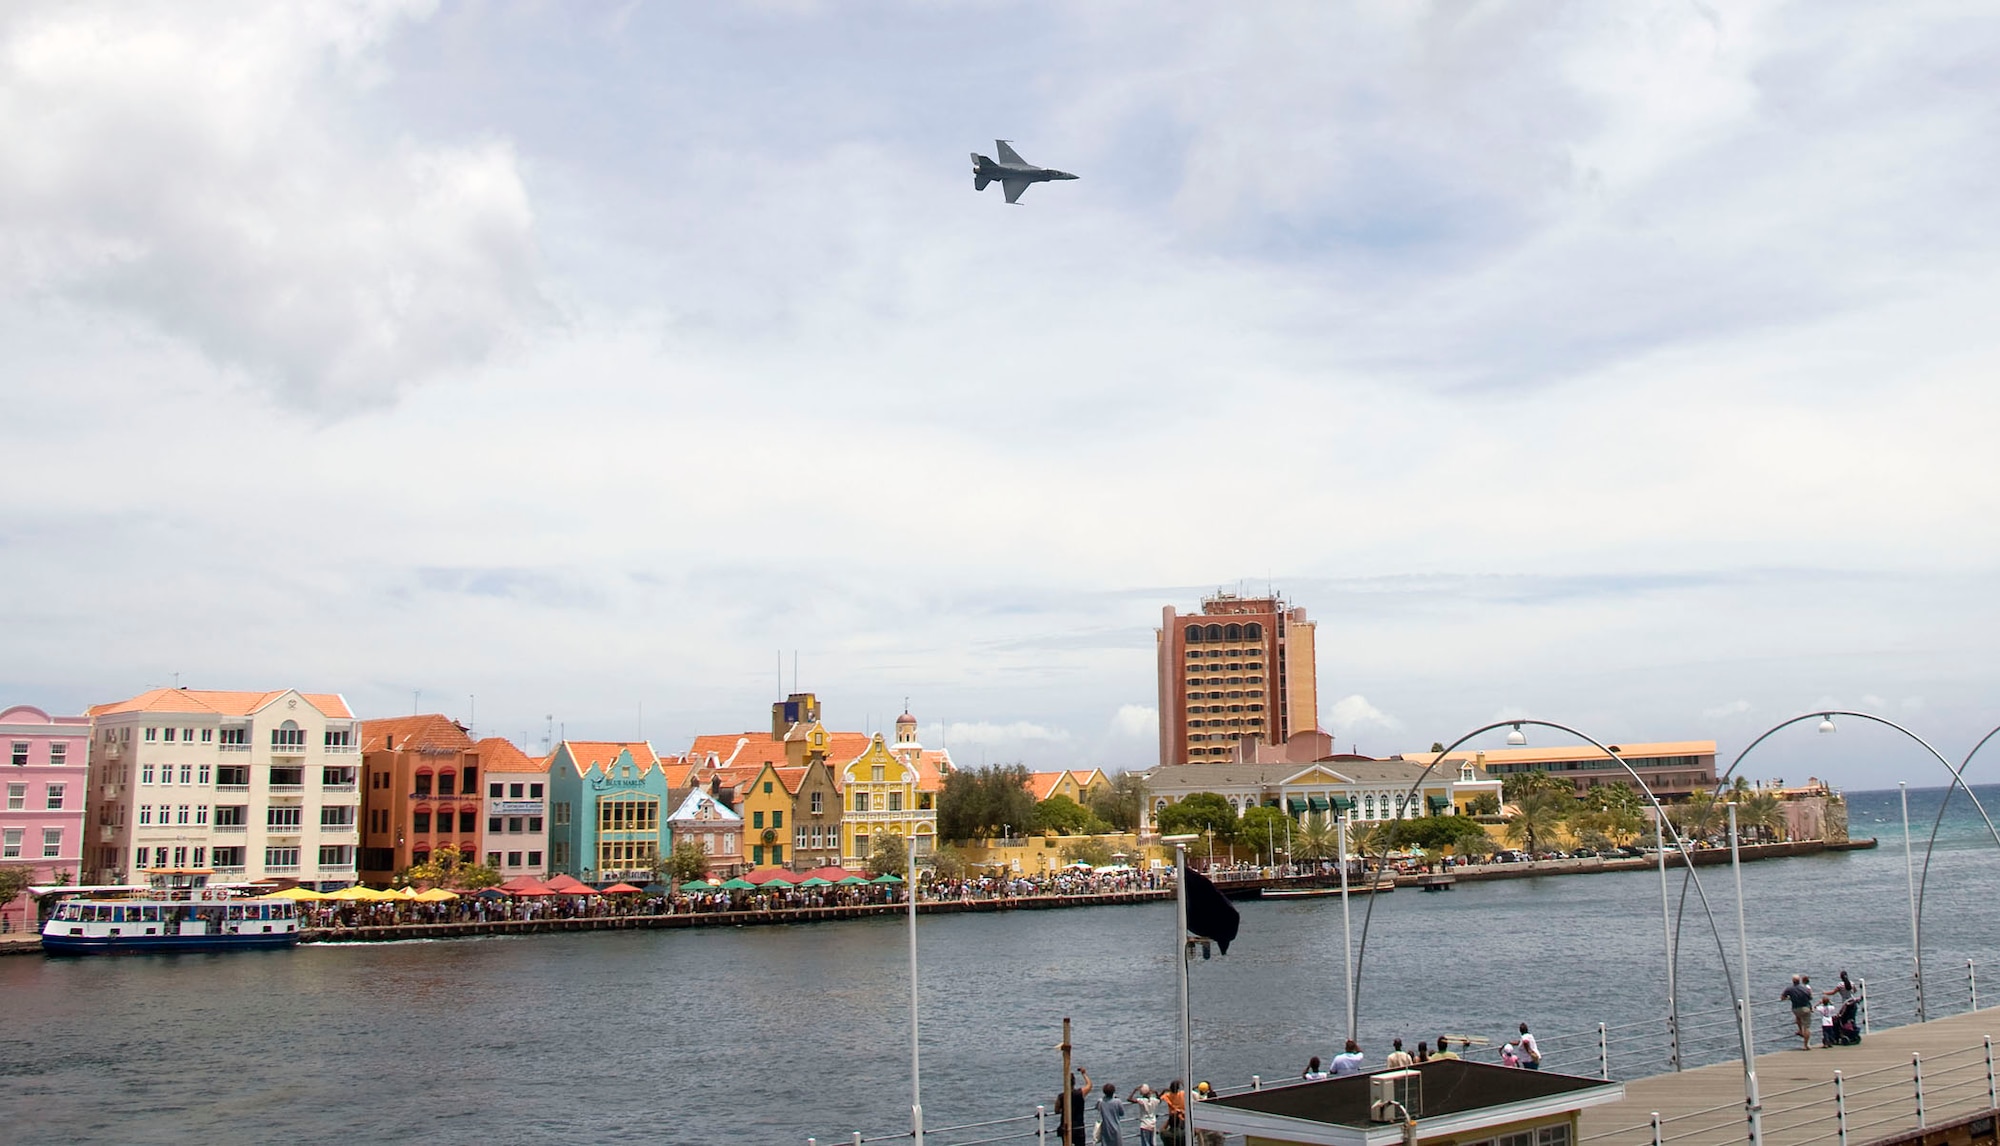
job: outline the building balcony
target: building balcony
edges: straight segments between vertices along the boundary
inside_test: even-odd
[[[269,754],[274,757],[304,757],[308,751],[305,745],[301,744],[288,745],[284,744],[272,744]]]
[[[324,783],[321,790],[326,793],[349,793],[357,791],[357,783],[353,781],[342,783]]]
[[[883,822],[888,823],[914,821],[925,822],[935,822],[936,812],[930,808],[922,810],[888,810],[860,812],[848,811],[843,814],[843,820],[847,822]]]
[[[215,790],[219,793],[247,793],[249,790],[249,785],[245,784],[215,784]]]
[[[322,836],[354,835],[358,830],[358,825],[353,823],[345,824],[320,824],[319,829]]]
[[[304,784],[280,784],[274,783],[269,786],[269,792],[273,795],[302,795],[304,790]]]
[[[248,752],[251,746],[246,743],[222,743],[216,746],[220,752]]]
[[[324,751],[329,754],[358,754],[358,745],[350,744],[331,745],[324,745]],[[301,754],[304,749],[300,749]]]
[[[293,864],[267,864],[266,869],[267,873],[295,873],[300,870],[300,866],[295,863]]]
[[[247,825],[239,824],[217,824],[213,826],[213,830],[218,833],[243,833],[247,832]]]
[[[243,876],[246,872],[246,868],[240,864],[236,866],[215,866],[212,870],[216,876]]]
[[[322,863],[317,866],[321,873],[350,874],[355,871],[354,863],[340,864],[332,864]]]

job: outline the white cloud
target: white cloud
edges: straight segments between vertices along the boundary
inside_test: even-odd
[[[1156,707],[1148,705],[1124,704],[1119,707],[1111,720],[1110,729],[1112,735],[1116,737],[1149,741],[1156,741],[1159,734],[1159,715]]]
[[[999,723],[981,722],[951,722],[946,726],[932,725],[943,732],[942,743],[947,747],[965,745],[986,746],[1037,743],[1063,743],[1070,740],[1070,732],[1059,728],[1052,728],[1030,721],[1018,721]]]
[[[1706,708],[1701,713],[1704,720],[1715,721],[1726,717],[1748,713],[1752,708],[1750,702],[1743,699],[1738,699],[1717,706]]]
[[[18,7],[0,25],[0,253],[0,298],[8,294],[135,316],[297,405],[329,412],[382,402],[442,372],[481,363],[543,309],[535,282],[532,210],[512,144],[489,135],[432,144],[370,127],[358,108],[383,82],[379,48],[430,4],[382,2],[246,8],[53,5]]]
[[[1402,722],[1370,703],[1365,696],[1355,694],[1343,698],[1333,704],[1327,715],[1327,723],[1338,736],[1355,731],[1372,730],[1396,731],[1402,729]]]

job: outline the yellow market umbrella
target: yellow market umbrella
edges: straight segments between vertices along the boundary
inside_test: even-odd
[[[442,888],[432,888],[420,893],[416,893],[413,897],[416,901],[430,903],[449,901],[458,898],[457,894]]]
[[[323,896],[328,900],[351,901],[376,901],[391,897],[384,893],[380,893],[363,885],[357,884]]]
[[[406,886],[399,889],[395,889],[381,893],[381,899],[392,899],[415,900],[420,898],[419,893]]]
[[[284,898],[296,901],[321,901],[331,897],[303,886],[298,886],[273,893],[271,897],[276,898]]]

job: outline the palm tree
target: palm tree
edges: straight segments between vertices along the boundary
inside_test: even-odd
[[[1338,839],[1335,831],[1317,817],[1308,816],[1304,825],[1295,835],[1293,848],[1298,859],[1316,862],[1335,858],[1338,848]]]
[[[1716,832],[1723,819],[1722,805],[1710,792],[1694,792],[1686,801],[1672,808],[1672,818],[1683,834],[1698,839],[1705,840]]]
[[[1784,820],[1780,800],[1773,792],[1759,790],[1739,802],[1739,822],[1741,826],[1751,829],[1761,838],[1777,839],[1781,836]]]
[[[1518,813],[1508,821],[1505,830],[1508,840],[1518,843],[1524,842],[1531,855],[1539,851],[1538,843],[1551,837],[1564,821],[1570,801],[1549,791],[1531,791],[1522,797],[1518,804]]]

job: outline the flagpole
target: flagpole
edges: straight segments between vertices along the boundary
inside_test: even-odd
[[[914,1146],[924,1146],[924,1129],[920,1093],[919,1008],[919,988],[917,942],[917,855],[913,837],[908,853],[908,882],[905,887],[908,906],[908,936],[910,967],[910,1019],[912,1068],[912,1133]]]
[[[1356,1039],[1357,1011],[1354,995],[1354,968],[1347,860],[1347,816],[1336,808],[1334,813],[1338,827],[1338,843],[1345,954],[1345,994],[1348,1040]]]
[[[1186,1141],[1195,1142],[1191,1029],[1189,989],[1186,840],[1175,841],[1176,897],[1176,925],[1174,956],[1178,969],[1181,1044],[1184,1086],[1184,1104],[1186,1124]]]

